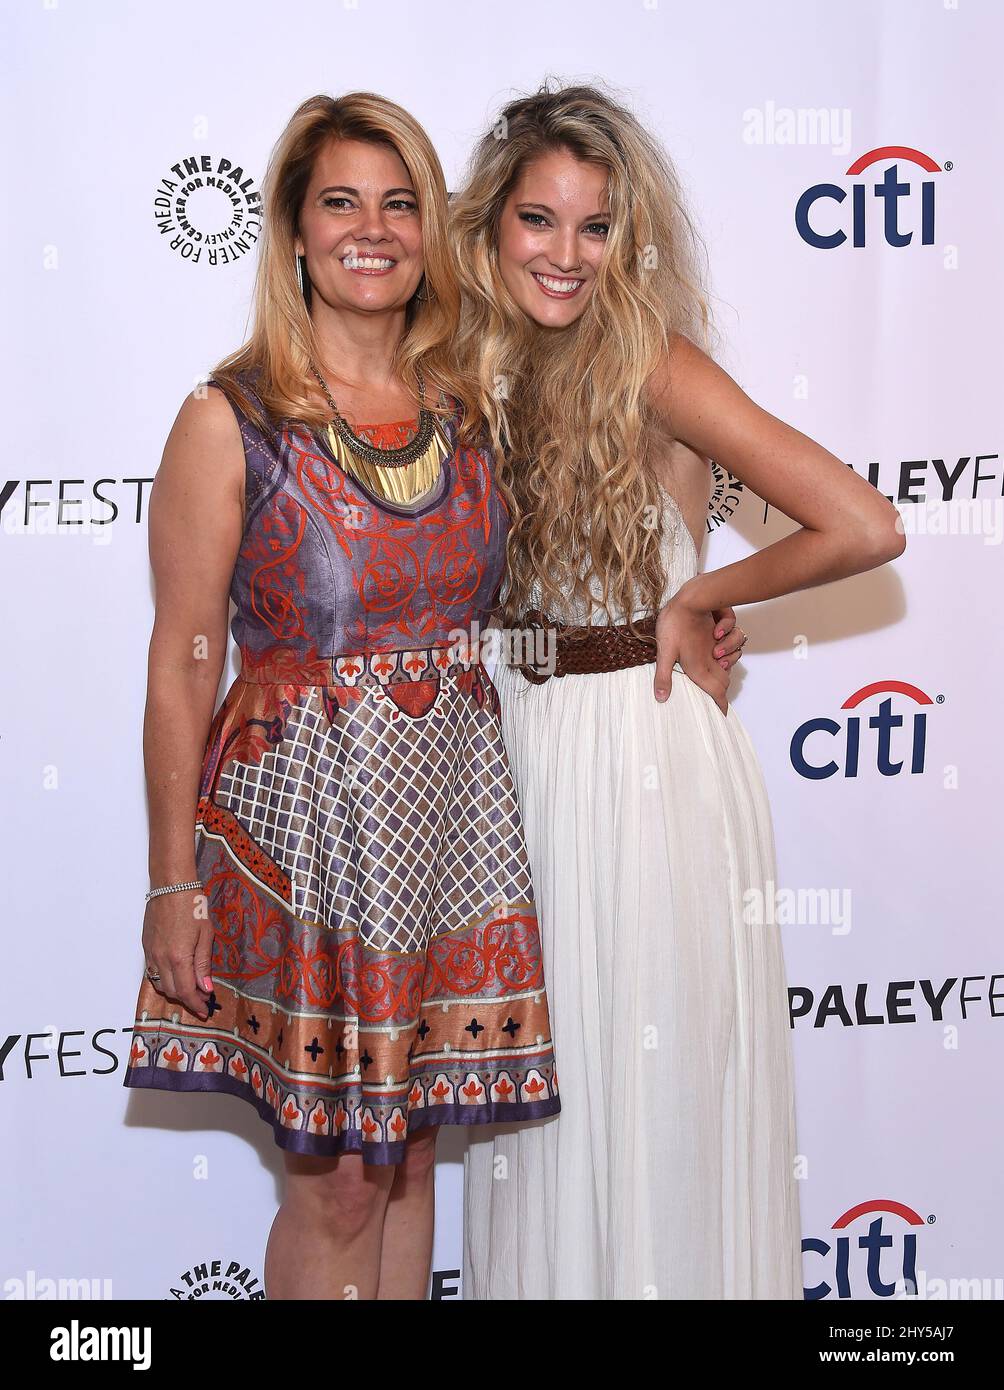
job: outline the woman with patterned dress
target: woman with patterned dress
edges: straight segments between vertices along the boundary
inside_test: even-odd
[[[466,304],[460,359],[481,377],[481,404],[500,454],[499,480],[510,502],[509,568],[501,614],[512,636],[529,638],[495,674],[534,878],[562,1100],[561,1115],[527,1126],[500,1126],[470,1133],[466,1159],[464,1297],[479,1299],[801,1299],[802,1291],[795,1116],[786,982],[779,930],[767,899],[777,879],[770,808],[756,752],[707,650],[723,605],[758,601],[870,569],[903,551],[894,507],[830,453],[755,405],[694,341],[707,319],[692,231],[669,160],[629,112],[593,87],[544,90],[511,103],[477,148],[466,185],[450,205]],[[707,514],[711,458],[804,529],[721,571],[698,573]]]
[[[532,884],[494,690],[469,634],[495,600],[502,577],[508,521],[474,401],[451,365],[459,298],[446,238],[446,184],[427,136],[401,108],[367,93],[309,100],[294,114],[269,164],[255,325],[250,342],[216,368],[211,389],[185,400],[153,487],[150,542],[158,593],[144,741],[151,811],[151,891],[142,938],[149,969],[139,994],[126,1086],[226,1093],[252,1103],[284,1151],[288,1192],[271,1231],[265,1265],[267,1297],[425,1297],[431,1254],[434,1143],[438,1125],[534,1120],[559,1111]],[[242,668],[213,716],[212,705],[226,656],[228,593]]]

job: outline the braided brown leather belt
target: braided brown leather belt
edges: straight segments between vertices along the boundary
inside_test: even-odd
[[[627,624],[607,625],[571,625],[557,622],[538,610],[528,610],[519,621],[524,629],[554,629],[556,636],[556,658],[553,673],[528,663],[515,666],[533,684],[543,684],[552,674],[556,676],[609,672],[654,662],[657,654],[656,645],[632,634]],[[655,631],[655,616],[650,616],[635,621],[636,631],[651,638]]]

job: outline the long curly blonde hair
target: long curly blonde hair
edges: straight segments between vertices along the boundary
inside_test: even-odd
[[[291,418],[321,427],[331,415],[306,390],[315,383],[308,364],[321,359],[308,304],[309,280],[301,293],[296,274],[295,243],[299,214],[317,155],[332,138],[389,144],[399,155],[414,183],[422,223],[424,287],[408,304],[405,332],[397,347],[395,367],[407,388],[418,401],[418,371],[426,380],[426,405],[432,412],[448,413],[453,407],[438,407],[435,385],[450,393],[464,410],[460,437],[467,443],[479,436],[484,424],[471,381],[457,370],[454,346],[459,324],[461,297],[447,226],[447,191],[440,161],[424,129],[407,111],[387,99],[369,92],[353,92],[337,98],[316,94],[296,109],[272,151],[263,185],[263,224],[255,282],[253,324],[248,341],[213,368],[213,376],[261,426],[266,424],[255,401],[243,388],[242,372],[257,371],[257,394],[272,420]]]
[[[475,148],[461,191],[450,199],[450,230],[457,254],[464,308],[458,350],[461,365],[477,382],[480,407],[498,457],[499,484],[511,511],[507,581],[499,610],[506,627],[518,627],[536,582],[543,610],[560,619],[568,598],[622,610],[629,620],[639,603],[649,612],[660,608],[666,579],[659,546],[660,495],[650,459],[654,436],[642,389],[677,331],[710,350],[712,318],[699,267],[707,263],[703,243],[685,206],[678,177],[667,155],[630,112],[594,85],[550,88],[551,78],[534,94],[510,101]],[[504,285],[498,263],[499,223],[504,204],[526,165],[549,152],[564,151],[607,170],[610,226],[596,282],[584,314],[565,330],[542,329],[525,314]],[[592,575],[603,595],[593,597]]]

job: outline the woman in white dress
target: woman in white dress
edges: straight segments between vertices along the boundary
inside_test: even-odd
[[[479,381],[513,515],[502,623],[511,632],[554,620],[586,631],[560,631],[557,675],[526,651],[496,669],[505,733],[524,823],[540,920],[562,1114],[524,1127],[491,1127],[470,1137],[465,1164],[465,1298],[802,1298],[793,1083],[784,959],[774,914],[750,912],[748,893],[769,893],[776,876],[771,814],[756,751],[727,697],[728,670],[709,655],[720,611],[863,572],[903,552],[893,506],[822,447],[758,407],[697,343],[708,323],[693,232],[670,161],[628,112],[593,87],[574,87],[513,101],[477,148],[465,187],[451,207],[467,307],[463,353]],[[712,458],[802,528],[740,562],[699,575]],[[660,644],[653,683],[653,628]]]

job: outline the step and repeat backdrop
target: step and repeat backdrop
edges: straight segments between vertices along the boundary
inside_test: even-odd
[[[0,1283],[5,1298],[260,1299],[265,1241],[281,1195],[282,1155],[252,1107],[233,1097],[129,1092],[121,1084],[142,960],[140,937],[148,875],[141,737],[152,604],[146,509],[165,438],[186,393],[247,333],[266,157],[292,111],[307,95],[373,89],[405,105],[428,129],[455,188],[471,146],[509,95],[534,89],[545,76],[606,82],[662,137],[679,169],[710,253],[715,316],[727,343],[721,362],[757,402],[825,446],[898,504],[909,537],[903,557],[878,571],[741,611],[750,639],[731,696],[761,756],[774,810],[779,880],[771,903],[784,932],[795,1058],[806,1298],[1004,1298],[1004,1174],[1000,1096],[1004,993],[999,872],[1002,514],[1001,271],[1004,189],[1000,166],[1002,7],[987,0],[915,0],[681,5],[668,0],[582,0],[550,4],[383,0],[141,4],[115,0],[8,0],[0,17],[5,49],[3,275],[9,312],[2,348],[6,430],[0,501],[4,649],[0,743],[4,789],[4,961],[0,1039]],[[719,468],[707,520],[704,567],[728,564],[794,526]],[[441,1132],[433,1297],[460,1297],[462,1134]]]

